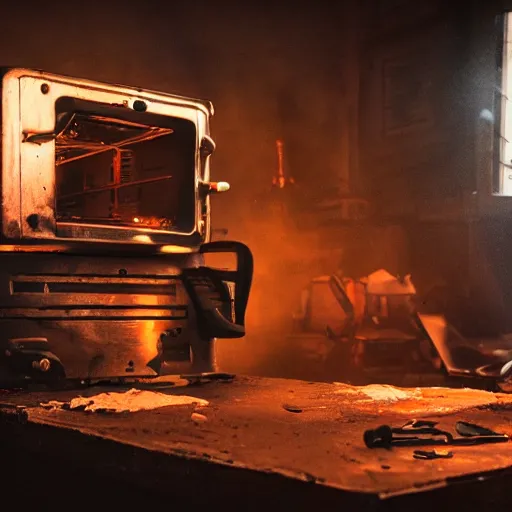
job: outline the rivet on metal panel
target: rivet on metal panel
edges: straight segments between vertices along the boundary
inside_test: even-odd
[[[31,214],[26,218],[27,223],[32,230],[36,230],[39,229],[40,218],[38,214]]]
[[[41,86],[41,92],[44,94],[48,94],[50,88],[48,84],[47,83],[43,83]]]
[[[147,108],[147,104],[144,101],[140,100],[136,100],[133,104],[133,109],[138,112],[146,112]]]

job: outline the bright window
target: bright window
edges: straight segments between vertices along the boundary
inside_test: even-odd
[[[507,13],[504,18],[504,32],[501,73],[501,86],[500,133],[498,150],[499,160],[499,165],[495,187],[495,192],[501,195],[512,196],[512,20],[511,13]],[[485,111],[481,114],[485,116]]]

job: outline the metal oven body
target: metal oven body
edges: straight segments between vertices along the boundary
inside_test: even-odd
[[[3,70],[1,86],[2,157],[0,267],[0,381],[90,381],[213,371],[215,367],[215,338],[244,336],[244,318],[252,280],[252,254],[241,242],[210,242],[210,195],[229,187],[210,181],[209,159],[215,147],[209,133],[209,121],[214,109],[208,102],[121,86],[93,82],[24,69]],[[205,253],[235,254],[234,268],[218,270],[205,266]]]

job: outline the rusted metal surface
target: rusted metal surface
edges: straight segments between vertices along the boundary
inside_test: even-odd
[[[404,447],[389,449],[368,449],[363,442],[363,431],[384,424],[401,426],[409,419],[435,419],[443,429],[453,430],[456,421],[461,420],[476,423],[501,433],[512,435],[512,396],[466,389],[422,388],[407,390],[384,388],[357,388],[340,384],[326,384],[270,379],[240,377],[231,382],[214,382],[181,387],[162,384],[153,389],[165,393],[189,395],[210,401],[200,412],[205,421],[193,421],[194,406],[173,406],[151,411],[126,414],[91,414],[61,410],[45,410],[38,405],[51,399],[65,401],[77,396],[77,392],[46,393],[10,395],[4,402],[26,406],[30,423],[76,430],[87,436],[91,435],[123,444],[189,459],[206,460],[221,465],[281,475],[294,479],[344,491],[367,493],[383,498],[441,488],[461,478],[477,481],[480,475],[512,469],[512,442],[498,445],[451,447],[453,458],[430,461],[414,459],[414,451],[419,447]],[[83,396],[99,394],[102,389],[92,388],[81,392]]]
[[[33,340],[44,341],[48,347],[38,349],[55,355],[63,367],[67,379],[93,379],[109,376],[156,375],[163,369],[158,364],[169,362],[167,371],[182,372],[196,365],[206,364],[209,371],[214,363],[209,354],[214,342],[200,338],[193,320],[194,312],[190,312],[189,298],[181,282],[180,273],[183,267],[191,264],[190,256],[105,257],[38,254],[36,268],[33,254],[5,254],[1,255],[3,271],[0,276],[0,321],[5,338],[1,346],[0,367],[4,373],[11,365],[11,358],[5,352],[11,349],[5,343],[9,339],[26,351],[36,349]],[[162,342],[168,352],[156,366],[150,362],[159,359]],[[191,359],[197,348],[196,363]]]
[[[92,225],[84,226],[63,224],[61,230],[55,215],[55,168],[56,142],[50,137],[43,141],[32,142],[23,135],[52,135],[56,126],[56,101],[63,97],[136,110],[136,103],[143,101],[148,115],[154,114],[186,120],[194,124],[196,131],[196,181],[209,181],[209,162],[207,157],[199,161],[199,152],[203,138],[208,136],[209,117],[214,113],[210,103],[167,94],[67,77],[26,69],[11,69],[3,76],[2,83],[2,189],[3,205],[2,234],[9,239],[23,238],[37,240],[78,238],[129,241],[137,234],[137,229],[127,229],[127,236],[115,237],[115,229]],[[204,226],[210,222],[206,218],[209,214],[209,199],[200,197],[197,183],[195,189],[196,202],[194,227],[191,232],[183,233],[166,232],[168,244],[173,235],[178,236],[183,243],[188,237],[193,246],[208,240],[209,234]],[[156,233],[153,243],[165,243],[166,236]]]

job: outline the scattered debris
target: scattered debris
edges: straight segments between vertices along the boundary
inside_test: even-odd
[[[199,423],[204,423],[207,421],[207,417],[205,415],[195,412],[191,414],[191,420],[195,423],[201,424]]]
[[[453,458],[453,452],[444,450],[430,450],[432,451],[415,450],[413,453],[413,458],[421,460],[426,460]]]
[[[132,412],[155,409],[169,406],[182,405],[191,405],[208,406],[208,401],[202,399],[189,396],[179,395],[173,395],[144,390],[131,389],[125,392],[108,392],[89,397],[77,397],[68,402],[51,401],[47,403],[39,404],[43,407],[49,409],[64,409],[77,411],[94,412],[110,412],[114,413],[127,412]]]
[[[44,408],[45,409],[49,409],[53,410],[58,409],[65,409],[67,404],[64,402],[53,400],[44,403],[40,403],[40,406]]]
[[[462,421],[458,421],[455,426],[456,430],[459,435],[467,437],[474,436],[495,436],[499,434],[491,430],[481,426],[474,424]]]
[[[302,357],[315,360],[317,364],[325,364],[329,367],[329,360],[339,359],[339,364],[354,371],[355,377],[379,375],[381,380],[409,375],[429,374],[432,379],[445,380],[446,374],[460,381],[470,378],[489,389],[498,389],[502,392],[512,392],[512,349],[511,340],[495,340],[491,343],[477,343],[461,334],[442,313],[438,294],[442,287],[435,286],[425,295],[419,296],[410,275],[396,276],[381,268],[365,277],[353,278],[337,274],[315,277],[302,292],[300,311],[294,317],[292,336]]]
[[[27,423],[28,419],[28,414],[24,406],[19,406],[8,404],[0,404],[0,421],[7,423],[19,423],[23,424]]]
[[[303,409],[297,406],[292,405],[288,404],[283,404],[283,407],[286,411],[294,413],[299,413],[303,412]]]
[[[236,378],[235,374],[226,373],[218,372],[214,372],[210,373],[188,374],[179,376],[181,379],[185,379],[190,385],[201,384],[217,381],[220,382],[230,383]]]
[[[458,422],[463,425],[465,434],[461,437],[455,438],[452,433],[437,428],[437,422],[422,420],[411,420],[399,428],[395,428],[388,425],[383,425],[375,429],[366,430],[363,437],[365,444],[368,448],[390,448],[394,446],[442,445],[473,445],[491,443],[509,442],[509,436],[505,434],[499,434],[475,425]],[[459,424],[457,431],[462,428]],[[477,432],[485,432],[484,435]]]
[[[185,379],[180,376],[164,375],[165,376],[146,378],[139,378],[135,379],[130,383],[136,384],[139,389],[149,389],[153,390],[158,389],[169,389],[189,386],[190,384],[189,380]],[[128,380],[124,382],[129,382]]]
[[[333,384],[339,388],[334,393],[341,394],[353,394],[364,395],[364,399],[379,402],[384,402],[391,403],[403,400],[415,400],[423,398],[422,392],[420,388],[410,389],[402,389],[389,385],[374,384],[363,386],[350,386],[344,383],[334,382]]]
[[[323,405],[305,406],[292,405],[292,404],[285,403],[282,408],[289,412],[295,413],[299,413],[307,411],[322,409],[327,409],[327,406]]]
[[[512,400],[504,395],[489,391],[467,388],[428,387],[414,388],[396,387],[389,385],[352,386],[344,383],[334,382],[334,389],[329,393],[337,395],[342,399],[357,402],[362,405],[374,406],[377,411],[385,410],[401,416],[410,417],[426,417],[453,414],[471,409],[512,410]]]
[[[392,402],[396,402],[400,400],[417,399],[422,399],[421,391],[417,389],[413,391],[401,389],[388,385],[369,385],[360,388],[360,391],[373,400],[377,401]]]

